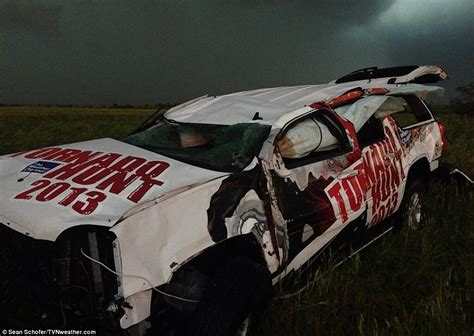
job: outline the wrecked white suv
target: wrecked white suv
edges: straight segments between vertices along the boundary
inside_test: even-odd
[[[431,173],[438,168],[444,144],[444,126],[436,122],[424,101],[428,94],[443,91],[439,87],[422,85],[447,78],[445,71],[438,66],[408,66],[383,69],[372,68],[356,71],[329,84],[261,89],[214,97],[202,97],[153,116],[134,133],[123,140],[103,139],[27,151],[0,157],[0,223],[2,290],[5,296],[0,321],[5,325],[23,327],[101,328],[114,334],[123,329],[142,335],[150,325],[156,333],[173,329],[196,335],[223,335],[235,333],[251,313],[266,301],[274,284],[318,255],[338,238],[365,243],[387,228],[378,224],[396,212],[402,212],[409,225],[416,226],[420,222],[422,207],[420,192]]]

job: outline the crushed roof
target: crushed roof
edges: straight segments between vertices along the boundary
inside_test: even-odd
[[[169,110],[165,115],[168,118],[179,122],[200,123],[231,125],[236,123],[251,122],[257,122],[272,125],[283,115],[316,102],[325,101],[339,96],[352,89],[359,87],[363,89],[384,87],[390,90],[390,95],[401,94],[415,94],[424,97],[431,92],[439,92],[445,90],[439,87],[416,84],[387,84],[386,79],[376,80],[370,82],[364,81],[337,84],[309,85],[294,86],[260,89],[240,92],[219,96],[203,97]],[[261,120],[252,120],[257,113]]]

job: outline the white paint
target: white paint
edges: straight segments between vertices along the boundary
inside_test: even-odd
[[[312,227],[310,225],[306,224],[305,224],[303,228],[302,241],[302,242],[306,242],[314,233],[314,231]]]
[[[40,159],[28,159],[23,156],[14,157],[2,156],[0,160],[0,215],[12,224],[9,226],[23,234],[27,233],[34,238],[54,241],[63,231],[78,225],[94,225],[110,227],[126,212],[138,205],[127,199],[128,194],[141,182],[136,181],[129,186],[119,195],[106,191],[102,191],[107,197],[91,215],[81,215],[67,207],[58,204],[59,200],[64,197],[67,193],[53,200],[45,202],[39,202],[33,196],[30,200],[15,199],[16,195],[32,188],[31,184],[43,178],[45,174],[21,172],[24,168],[38,161],[49,161]],[[164,182],[162,186],[154,186],[145,196],[142,203],[173,192],[191,185],[195,186],[216,178],[228,175],[227,173],[212,171],[189,165],[155,153],[111,139],[96,140],[60,146],[55,146],[63,148],[97,151],[107,153],[121,153],[124,157],[129,156],[141,157],[149,161],[157,160],[167,162],[170,166],[158,179]],[[79,188],[84,187],[91,190],[96,190],[97,184],[85,186],[72,182],[71,178],[64,180],[51,179],[51,183],[60,182],[67,182],[73,187]],[[66,163],[62,164],[46,173],[62,168]]]
[[[186,191],[174,197],[163,201],[129,217],[112,228],[111,231],[115,233],[120,244],[122,272],[126,274],[138,275],[146,278],[155,286],[168,282],[176,269],[170,266],[175,265],[180,265],[206,248],[214,245],[207,227],[207,212],[210,198],[219,188],[222,180],[218,179]],[[123,277],[122,282],[123,292],[125,297],[151,288],[149,284],[139,278]]]
[[[343,94],[352,89],[359,87],[363,89],[376,88],[387,88],[395,94],[412,93],[423,97],[432,92],[441,93],[444,89],[438,87],[415,84],[387,84],[389,78],[375,79],[369,83],[367,80],[337,84],[312,85],[274,88],[246,91],[215,97],[204,98],[187,106],[166,113],[164,117],[181,122],[204,123],[228,125],[239,123],[255,122],[281,127],[288,122],[288,118],[293,118],[299,116],[303,113],[311,110],[310,105],[317,102],[327,101]],[[429,72],[432,66],[419,70],[416,76]],[[262,120],[252,120],[257,111]],[[402,80],[411,79],[407,77]],[[284,118],[282,122],[279,118]]]
[[[222,181],[228,174],[199,168],[111,139],[102,139],[61,146],[65,148],[98,151],[167,162],[171,166],[158,178],[164,182],[162,186],[156,187],[138,204],[132,203],[122,195],[107,193],[107,198],[93,214],[82,216],[52,201],[39,202],[35,200],[14,200],[15,195],[28,189],[32,182],[42,179],[43,175],[36,173],[26,174],[21,170],[40,159],[27,159],[22,156],[14,157],[0,156],[0,222],[22,233],[38,239],[54,240],[65,230],[75,226],[88,224],[110,227],[117,237],[114,255],[116,271],[147,278],[151,284],[137,277],[122,277],[119,292],[134,308],[127,309],[120,326],[126,328],[145,319],[150,314],[151,286],[158,286],[169,281],[176,268],[214,244],[209,234],[207,213],[212,195],[218,190]],[[278,132],[290,122],[312,112],[311,103],[334,98],[357,86],[364,88],[383,87],[390,89],[392,94],[414,93],[422,96],[439,88],[410,84],[401,86],[385,84],[383,80],[373,80],[339,84],[315,85],[255,90],[218,97],[203,97],[169,110],[166,117],[180,121],[225,124],[244,122],[259,122],[272,125],[272,133],[262,149],[263,156],[262,167],[268,177],[273,166],[282,163],[272,158],[273,142]],[[279,208],[271,181],[267,181],[278,244],[278,251],[281,258],[277,258],[268,227],[264,231],[261,237],[265,257],[271,272],[275,272],[280,264],[284,262],[288,246],[286,222]],[[404,151],[403,167],[406,172],[418,158],[425,157],[430,161],[439,158],[440,152],[435,150],[440,138],[439,129],[428,124]],[[307,187],[310,173],[316,178],[334,176],[342,172],[346,163],[342,156],[329,163],[327,160],[287,171],[284,167],[277,171],[295,182],[302,191]],[[302,265],[329,243],[344,227],[340,214],[336,212],[336,221],[320,236],[303,249],[281,274],[275,278],[275,282]],[[226,224],[232,235],[251,233],[260,224],[257,220],[241,221],[241,215],[250,203],[261,204],[255,192],[249,192],[240,203],[235,215]],[[348,213],[349,221],[360,215],[363,205],[358,212]],[[251,121],[257,111],[263,117],[262,121]],[[403,195],[405,182],[400,185],[399,194]],[[307,228],[303,236],[306,240],[311,231]],[[74,187],[82,187],[67,180]],[[136,186],[132,184],[126,190],[131,190]],[[371,111],[372,106],[367,106],[367,111]]]
[[[124,330],[142,321],[150,316],[151,307],[152,289],[129,296],[126,300],[126,302],[129,303],[132,308],[128,308],[124,307],[125,312],[120,321],[120,325]]]

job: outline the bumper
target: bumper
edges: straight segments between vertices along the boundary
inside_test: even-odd
[[[114,300],[117,289],[117,279],[106,272],[97,274],[90,262],[80,254],[81,248],[87,251],[91,250],[91,237],[96,238],[99,257],[113,269],[112,241],[114,237],[108,231],[90,227],[86,230],[75,230],[64,234],[55,242],[34,239],[21,234],[3,225],[0,225],[0,302],[3,308],[0,317],[0,325],[15,328],[90,328],[98,330],[104,324],[109,329],[118,324],[117,317],[107,310],[108,305]]]
[[[459,187],[472,188],[474,184],[474,181],[466,174],[457,168],[445,162],[441,161],[439,165],[439,168],[434,171],[434,177],[444,182],[449,183],[456,183]]]

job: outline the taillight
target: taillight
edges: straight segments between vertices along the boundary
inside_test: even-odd
[[[444,150],[446,143],[447,140],[446,135],[446,126],[444,124],[440,123],[438,123],[438,125],[440,132],[441,138],[440,145],[442,150]]]

